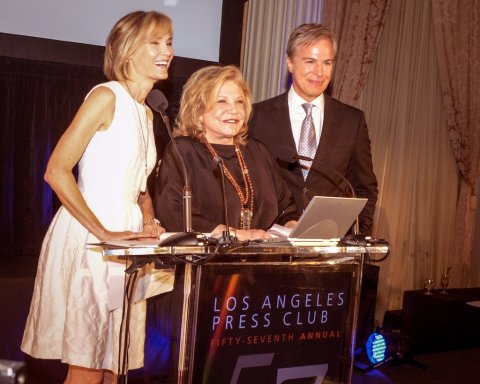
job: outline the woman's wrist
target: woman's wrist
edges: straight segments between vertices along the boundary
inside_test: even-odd
[[[161,222],[156,218],[150,218],[143,221],[143,226],[150,225],[161,226]]]

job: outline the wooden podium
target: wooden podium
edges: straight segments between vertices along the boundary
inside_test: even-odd
[[[126,256],[139,265],[147,262],[180,263],[182,271],[177,287],[183,300],[176,380],[178,384],[202,383],[209,384],[224,383],[239,384],[299,382],[304,383],[351,383],[362,270],[365,254],[384,254],[388,252],[388,246],[295,246],[251,243],[247,244],[233,244],[219,248],[210,245],[138,248],[104,247],[104,256]]]

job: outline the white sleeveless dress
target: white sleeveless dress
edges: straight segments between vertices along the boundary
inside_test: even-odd
[[[87,243],[95,243],[99,240],[90,233],[62,206],[55,216],[43,241],[30,311],[27,321],[21,348],[26,353],[36,358],[61,359],[63,363],[96,369],[108,369],[117,372],[118,358],[118,342],[122,308],[112,309],[109,305],[109,295],[123,295],[122,290],[109,290],[112,281],[120,276],[123,283],[123,273],[125,262],[106,262],[100,249],[87,247]],[[146,116],[145,107],[135,102],[117,81],[96,85],[107,87],[113,91],[116,97],[115,113],[111,125],[107,130],[96,132],[87,147],[78,165],[78,186],[88,205],[106,228],[113,231],[139,231],[142,227],[142,214],[137,202],[140,192],[146,190],[145,160],[147,156],[147,173],[151,173],[156,161],[156,154],[152,123]],[[130,325],[129,369],[142,367],[145,332],[146,303],[144,299],[133,304]],[[173,273],[166,271],[152,279],[163,286],[157,292],[172,290]],[[145,278],[152,271],[151,267],[143,272]],[[148,134],[147,151],[145,145]]]

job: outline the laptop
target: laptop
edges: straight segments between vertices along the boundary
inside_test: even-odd
[[[339,239],[345,236],[349,229],[354,223],[359,214],[364,207],[368,199],[364,198],[331,197],[323,196],[314,196],[303,213],[294,229],[283,240],[287,240],[294,244],[311,243],[321,242],[326,243],[337,243]]]

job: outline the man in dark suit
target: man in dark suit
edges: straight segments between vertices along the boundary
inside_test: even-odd
[[[360,110],[332,98],[324,93],[331,79],[336,52],[336,42],[331,32],[320,24],[303,24],[295,29],[290,36],[287,48],[287,63],[293,82],[290,90],[283,94],[254,105],[253,117],[249,125],[249,135],[263,142],[268,147],[280,166],[283,175],[293,193],[296,204],[303,210],[314,195],[333,196],[341,196],[350,195],[348,186],[336,172],[347,178],[354,189],[357,197],[364,197],[369,200],[359,216],[361,234],[366,235],[370,234],[377,197],[377,182],[373,169],[369,138],[364,113]],[[314,147],[306,150],[302,142],[302,131],[309,114],[304,104],[311,104],[311,123],[306,125],[312,130],[309,140]],[[293,157],[297,154],[315,158],[313,162],[296,162]]]
[[[320,24],[303,24],[295,29],[290,36],[287,48],[287,63],[293,82],[290,90],[283,94],[254,105],[253,116],[249,126],[249,135],[265,143],[277,161],[284,177],[293,193],[296,205],[304,209],[314,195],[339,196],[351,195],[346,184],[338,173],[348,180],[355,191],[356,197],[365,197],[369,200],[359,216],[361,234],[366,235],[370,234],[377,197],[377,182],[373,169],[369,138],[364,113],[360,110],[342,103],[324,93],[331,79],[336,52],[336,42],[331,32]],[[357,345],[362,345],[373,328],[378,277],[378,266],[365,265],[363,274],[357,336]],[[298,154],[314,158],[314,162],[296,162],[293,156]],[[307,139],[308,145],[304,142],[306,129],[310,129],[310,135]],[[314,104],[310,108],[303,104]]]

